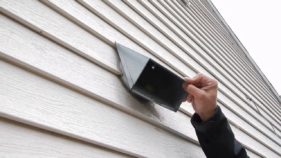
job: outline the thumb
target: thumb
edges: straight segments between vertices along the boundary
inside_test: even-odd
[[[188,84],[187,91],[188,93],[196,97],[201,96],[203,93],[203,91],[195,86],[191,84],[189,86]]]

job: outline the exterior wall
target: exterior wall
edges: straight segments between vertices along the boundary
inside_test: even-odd
[[[157,105],[146,105],[139,102],[127,91],[121,82],[117,56],[114,45],[116,41],[147,56],[152,58],[179,75],[192,77],[199,72],[212,76],[219,81],[219,90],[218,103],[229,120],[236,137],[246,148],[250,157],[281,157],[281,111],[280,104],[277,94],[264,78],[239,41],[209,1],[203,0],[193,0],[186,6],[179,0],[148,0],[76,0],[44,0],[40,1],[32,0],[0,0],[0,101],[0,133],[1,139],[0,154],[9,157],[155,157],[205,157],[199,145],[193,128],[190,123],[190,118],[194,112],[189,103],[183,103],[179,111],[175,113]]]

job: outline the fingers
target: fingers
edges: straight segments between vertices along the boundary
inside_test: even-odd
[[[202,85],[201,83],[205,76],[202,74],[197,74],[196,76],[192,78],[186,77],[185,76],[185,81],[182,86],[183,86],[184,90],[185,89],[190,85],[192,85],[190,84],[194,85],[199,88],[203,88],[201,87]]]
[[[202,93],[204,92],[198,88],[200,88],[200,84],[199,86],[201,80],[204,76],[201,74],[199,74],[197,75],[196,76],[192,78],[186,77],[185,80],[186,82],[182,85],[184,89],[188,94],[187,99],[186,97],[186,101],[190,102],[190,104],[193,100],[194,99],[193,96],[195,96],[195,97],[201,94]]]
[[[191,78],[190,77],[186,77],[184,78],[185,82],[183,83],[183,87],[184,89],[187,88],[188,85],[190,84],[194,84],[194,81],[199,79],[196,79],[200,76],[196,75],[195,77]]]
[[[209,81],[207,85],[201,88],[203,90],[207,90],[212,89],[217,90],[218,86],[218,82],[216,80],[212,80],[210,81]]]
[[[204,93],[205,92],[195,86],[191,84],[187,86],[186,91],[188,92],[189,96],[193,96],[197,98],[198,97],[202,96]]]
[[[191,84],[195,85],[200,86],[202,81],[205,76],[202,74],[197,74],[195,77],[191,78],[187,78],[186,81],[187,84]]]
[[[214,94],[216,93],[212,92],[217,90],[217,86],[218,82],[217,81],[202,74],[199,74],[192,78],[185,78],[185,82],[186,81],[183,85],[184,90],[188,93],[188,98],[187,96],[186,101],[191,102],[192,102],[193,99],[201,98],[206,93],[210,94],[214,93]]]
[[[201,88],[211,86],[217,85],[217,81],[207,76],[200,73],[195,76],[196,77],[191,78],[187,78],[185,79],[186,83],[185,81],[185,86],[190,85],[188,84],[192,84],[199,88]]]

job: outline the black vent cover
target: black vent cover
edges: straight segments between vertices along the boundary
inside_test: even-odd
[[[119,55],[120,61],[120,66],[123,74],[122,77],[123,82],[132,93],[146,100],[155,102],[171,110],[176,112],[179,108],[182,102],[186,97],[186,92],[183,90],[182,85],[184,82],[184,80],[178,76],[162,66],[153,60],[134,51],[120,44],[116,43],[117,51]]]

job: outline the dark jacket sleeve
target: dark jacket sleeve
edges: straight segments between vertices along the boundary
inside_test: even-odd
[[[228,122],[226,118],[219,107],[217,107],[214,116],[213,116],[208,120],[204,122],[200,119],[199,115],[195,113],[192,117],[191,122],[194,127],[200,144],[207,158],[246,158],[248,157],[246,151],[240,143],[236,140]]]

